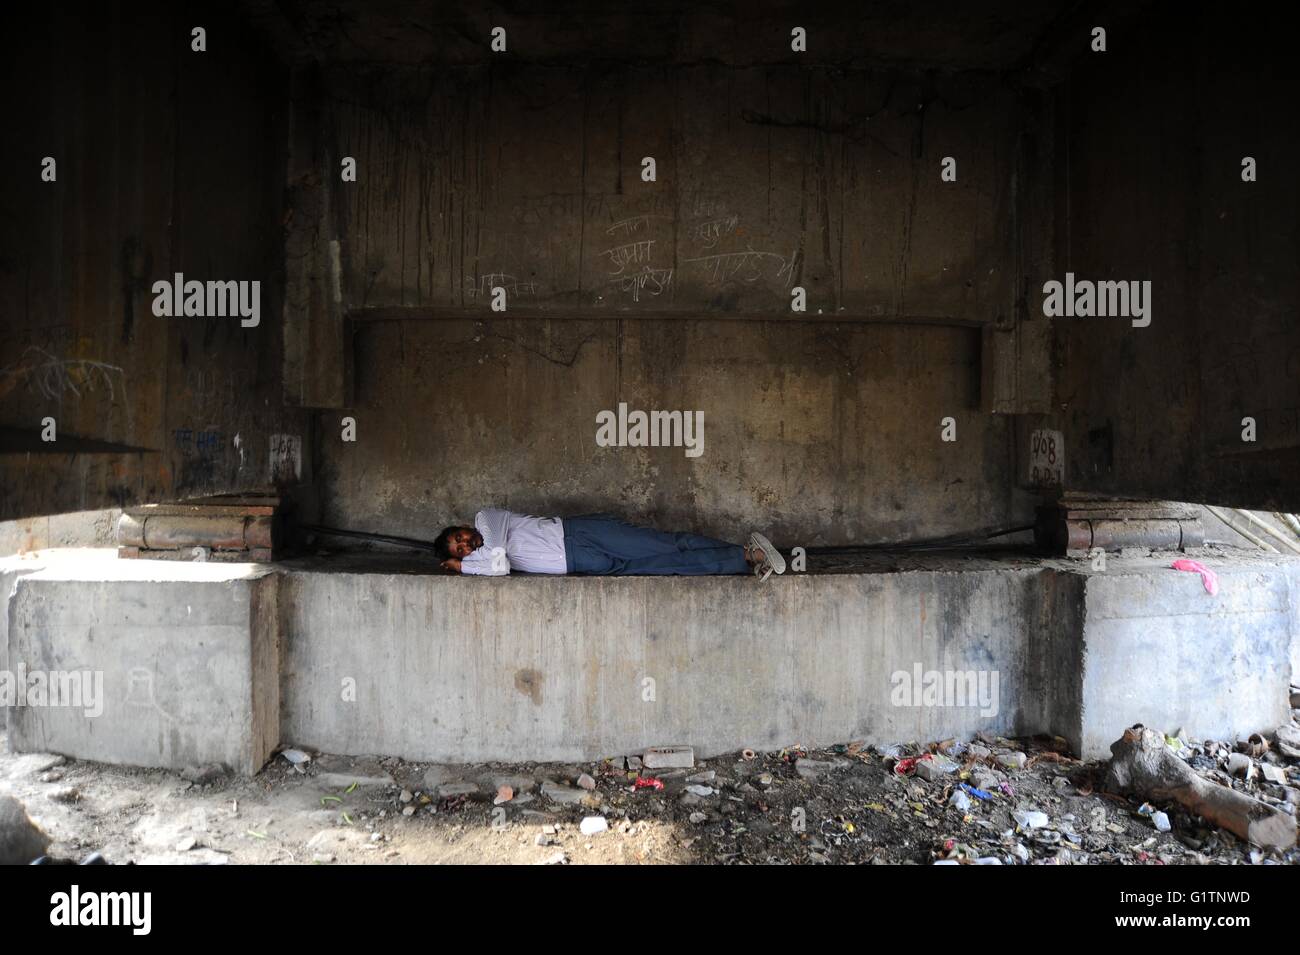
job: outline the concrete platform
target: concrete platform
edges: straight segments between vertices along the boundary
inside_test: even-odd
[[[762,586],[750,578],[456,578],[432,573],[429,561],[357,556],[284,562],[273,567],[115,561],[108,553],[73,564],[50,557],[41,569],[20,575],[1,561],[0,583],[9,582],[8,653],[13,667],[103,670],[106,690],[104,713],[93,719],[68,709],[11,708],[13,746],[141,765],[176,767],[214,760],[253,773],[280,742],[342,754],[385,754],[438,762],[586,760],[665,743],[690,743],[702,756],[749,747],[819,746],[857,738],[877,743],[990,733],[1062,735],[1085,757],[1097,757],[1133,721],[1220,739],[1271,729],[1287,718],[1292,653],[1300,639],[1300,561],[1200,555],[1221,574],[1219,595],[1206,594],[1198,576],[1168,569],[1173,555],[1109,560],[1103,573],[1080,561],[1038,559],[1024,554],[883,554],[820,561],[823,573],[789,574]],[[142,705],[143,670],[152,673],[154,709]]]
[[[9,671],[48,674],[51,687],[59,678],[81,698],[55,705],[24,705],[8,707],[9,744],[16,752],[43,751],[106,762],[178,769],[217,761],[240,773],[257,773],[280,740],[276,593],[280,577],[260,565],[208,564],[117,560],[115,550],[52,551],[37,558],[45,566],[15,577],[7,606]]]

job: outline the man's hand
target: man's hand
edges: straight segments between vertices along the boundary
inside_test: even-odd
[[[458,574],[461,573],[461,560],[457,558],[449,558],[442,561],[441,565],[445,572]]]

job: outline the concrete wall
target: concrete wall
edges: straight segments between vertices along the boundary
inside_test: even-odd
[[[284,181],[289,75],[263,41],[229,5],[144,4],[68,3],[28,7],[10,23],[2,43],[14,86],[5,117],[8,141],[22,145],[0,155],[4,215],[0,221],[0,520],[258,488],[271,482],[271,435],[307,436],[302,418],[283,406],[281,391]],[[155,317],[152,284],[178,272],[193,280],[261,281],[261,324],[243,329],[238,318]],[[207,53],[192,52],[190,30],[199,23],[208,31]],[[56,159],[57,181],[41,182],[41,158]],[[57,420],[57,442],[39,439],[44,417]]]
[[[357,158],[358,182],[328,184],[337,217],[341,293],[356,329],[346,363],[354,372],[358,443],[338,441],[340,411],[320,415],[322,494],[329,522],[381,530],[440,526],[493,501],[542,512],[618,511],[638,519],[732,536],[751,524],[772,528],[779,540],[824,543],[937,535],[1023,520],[1028,511],[1013,499],[1011,434],[1005,420],[981,414],[982,328],[1010,320],[1020,282],[1023,212],[1014,199],[1031,99],[984,72],[934,76],[897,69],[721,65],[702,58],[663,67],[499,63],[429,71],[353,68],[327,71],[321,109],[325,155]],[[703,458],[687,460],[679,450],[599,449],[595,443],[595,414],[622,401],[633,409],[702,410],[707,434]],[[809,322],[790,312],[790,289],[807,289]],[[960,155],[957,182],[940,180],[940,159]],[[487,308],[493,285],[507,289],[508,315]],[[958,442],[939,441],[942,418],[957,421]],[[657,159],[656,182],[639,177],[644,155]]]
[[[1025,503],[1014,496],[1009,420],[978,413],[979,335],[967,328],[704,321],[468,321],[384,323],[367,326],[358,339],[357,441],[343,442],[336,415],[321,417],[322,476],[326,523],[429,538],[447,523],[471,520],[476,509],[496,503],[534,513],[576,514],[612,510],[663,527],[695,530],[735,541],[760,526],[779,543],[811,545],[933,536],[1028,520]],[[703,454],[687,458],[683,448],[604,448],[596,446],[597,413],[623,402],[632,408],[703,412]],[[956,421],[957,441],[940,441],[941,418]]]
[[[1279,7],[1250,16],[1226,16],[1211,6],[1159,3],[1142,19],[1112,29],[1108,53],[1081,56],[1057,97],[1057,276],[1073,270],[1080,279],[1151,280],[1155,307],[1150,327],[1134,328],[1123,318],[1056,319],[1057,414],[1050,421],[1066,435],[1068,486],[1081,490],[1289,511],[1300,509],[1300,360],[1300,260],[1295,223],[1300,215],[1300,191],[1290,170],[1300,145],[1300,128],[1280,118],[1295,111],[1290,85],[1277,82],[1277,64],[1289,61],[1290,30]],[[1258,182],[1242,182],[1242,158],[1258,161]],[[1256,419],[1257,441],[1242,442],[1242,418]]]
[[[25,518],[0,522],[0,557],[54,548],[102,548],[116,545],[116,524],[121,512],[118,508]]]
[[[1026,478],[1024,437],[1032,426],[1056,426],[1067,435],[1067,485],[1080,490],[1296,510],[1300,437],[1295,178],[1282,173],[1298,146],[1287,89],[1270,72],[1290,54],[1277,13],[1225,19],[1206,6],[1000,2],[814,11],[793,3],[750,4],[741,12],[675,3],[641,14],[445,4],[433,9],[342,1],[294,8],[73,4],[25,8],[5,36],[7,61],[24,84],[5,121],[21,149],[0,156],[4,215],[0,252],[0,519],[311,481],[313,461],[324,465],[332,520],[390,527],[416,509],[432,523],[506,494],[530,508],[600,507],[704,529],[771,520],[815,541],[923,535],[1024,514],[1012,487]],[[749,473],[738,477],[626,453],[602,463],[576,488],[574,434],[587,427],[591,401],[641,400],[653,379],[661,401],[698,402],[717,432],[744,436]],[[1058,320],[1050,362],[1038,288],[1068,270],[1087,278],[1151,279],[1156,296],[1153,326],[1135,330],[1120,320]],[[172,273],[263,282],[262,323],[153,317],[151,282]],[[311,427],[330,440],[347,410],[372,442],[365,462],[344,459],[354,448],[310,449]],[[908,332],[803,327],[787,309],[794,285],[808,289],[810,315],[845,323],[896,322]],[[503,480],[428,491],[427,474],[500,473],[501,446],[529,457]],[[963,464],[954,472],[933,417],[957,399]],[[753,408],[735,396],[749,371],[783,379]],[[1017,449],[1000,422],[973,421],[975,407],[1021,416]],[[511,54],[491,53],[486,30],[499,21],[511,30]],[[510,291],[510,321],[486,310],[493,284]],[[809,53],[788,50],[793,15],[809,27]],[[490,390],[474,420],[457,403],[471,386]],[[287,434],[301,453],[287,471],[271,461]],[[1086,49],[1096,19],[1111,27],[1107,53]],[[57,418],[61,440],[52,447],[38,438],[43,417]],[[452,414],[435,447],[416,432]],[[203,21],[209,50],[191,51],[189,29]],[[58,181],[40,182],[40,157],[59,160]],[[1258,182],[1240,182],[1241,156],[1259,161]],[[400,515],[378,512],[374,499],[408,501]],[[339,180],[342,157],[357,159],[357,182]],[[1240,441],[1242,416],[1257,420],[1258,441]],[[957,159],[957,182],[940,180],[940,160]],[[902,356],[910,380],[896,385],[890,356]],[[406,382],[401,415],[385,381]],[[656,158],[656,182],[639,178],[644,156]],[[470,364],[424,361],[446,350]],[[328,410],[313,423],[298,407]]]
[[[973,72],[936,76],[896,69],[728,66],[700,54],[663,67],[620,66],[601,60],[539,67],[498,58],[491,66],[430,69],[336,68],[325,72],[321,110],[329,154],[357,159],[357,182],[330,180],[341,251],[343,297],[351,309],[471,306],[486,314],[490,285],[506,287],[511,309],[634,314],[760,314],[789,318],[791,286],[807,288],[810,314],[991,321],[1014,304],[1017,264],[1011,254],[1018,235],[1013,183],[1026,102],[995,75]],[[955,183],[940,180],[942,157],[961,157]],[[656,181],[642,181],[643,157],[656,159]],[[646,269],[672,272],[632,284]]]
[[[1039,661],[1030,652],[1037,571],[804,576],[761,587],[751,579],[591,578],[466,579],[376,574],[294,573],[287,578],[283,739],[343,753],[399,752],[412,758],[454,762],[499,759],[575,760],[636,751],[657,743],[688,742],[705,755],[744,748],[774,749],[797,742],[812,746],[859,738],[880,742],[1033,731]],[[997,673],[987,714],[977,707],[894,705],[892,676],[920,668]],[[340,688],[355,679],[355,702],[342,700]]]
[[[761,589],[748,580],[598,579],[466,579],[378,574],[292,573],[285,582],[283,737],[299,744],[345,753],[393,752],[434,761],[589,759],[663,742],[689,742],[705,754],[792,744],[822,745],[862,738],[874,743],[968,737],[977,732],[1061,735],[1086,759],[1104,758],[1122,730],[1136,722],[1206,738],[1235,740],[1286,722],[1292,650],[1300,641],[1296,563],[1204,559],[1220,573],[1220,594],[1205,595],[1198,575],[1170,571],[1167,559],[1116,559],[1104,573],[1067,561],[1028,567],[791,577]],[[996,712],[896,697],[895,673],[997,673]],[[339,688],[355,679],[356,701],[342,701]],[[655,701],[641,698],[645,678],[654,679]]]
[[[1071,743],[1085,754],[1104,756],[1122,728],[1114,726],[1117,719],[1154,726],[1171,733],[1182,727],[1198,737],[1233,740],[1275,728],[1289,720],[1290,710],[1285,688],[1291,680],[1293,647],[1300,643],[1293,606],[1300,598],[1293,561],[1275,568],[1263,562],[1243,567],[1207,560],[1218,572],[1219,592],[1208,595],[1198,574],[1153,572],[1150,566],[1121,567],[1086,577],[1085,618],[1082,646],[1084,672],[1082,713],[1077,737],[1070,735]]]

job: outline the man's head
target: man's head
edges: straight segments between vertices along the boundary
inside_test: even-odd
[[[445,560],[449,558],[463,559],[475,550],[483,546],[482,536],[472,527],[452,525],[443,529],[434,542],[435,552],[439,558]]]

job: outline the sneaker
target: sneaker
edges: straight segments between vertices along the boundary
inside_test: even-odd
[[[760,576],[764,581],[774,572],[779,575],[784,573],[786,569],[786,563],[783,557],[766,537],[761,534],[755,532],[750,534],[749,543],[751,554],[756,551],[762,551],[764,559],[755,563],[755,574]]]

